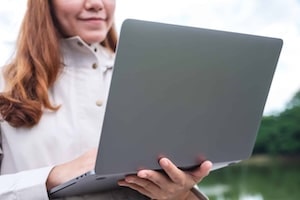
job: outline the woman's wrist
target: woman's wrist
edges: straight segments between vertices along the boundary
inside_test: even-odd
[[[199,200],[195,194],[194,194],[192,190],[190,190],[185,193],[181,195],[176,197],[177,198],[173,200]]]
[[[194,194],[192,191],[189,191],[184,199],[185,200],[198,200],[198,199]]]
[[[48,176],[46,183],[46,187],[48,191],[57,185],[59,184],[57,183],[58,179],[56,173],[57,175],[57,166],[55,167],[53,167]]]

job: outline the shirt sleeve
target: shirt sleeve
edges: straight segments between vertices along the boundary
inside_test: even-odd
[[[46,168],[41,168],[27,171],[23,171],[15,174],[1,175],[0,178],[0,199],[3,200],[29,200],[27,199],[34,200],[49,200],[48,195],[45,183],[47,179],[48,175],[52,168],[53,167],[44,167]]]
[[[49,200],[48,195],[45,183],[50,172],[53,167],[48,167],[31,170],[19,172],[14,174],[0,175],[0,199],[3,200]],[[3,156],[3,154],[1,142],[2,142],[1,135],[1,129],[0,132],[0,167]]]

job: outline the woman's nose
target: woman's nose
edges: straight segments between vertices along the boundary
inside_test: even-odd
[[[104,6],[103,1],[104,0],[86,0],[85,7],[87,10],[93,10],[97,11],[102,10]]]

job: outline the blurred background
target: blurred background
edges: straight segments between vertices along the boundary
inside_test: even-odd
[[[300,40],[300,0],[187,0],[183,1],[175,0],[154,0],[150,1],[132,0],[116,0],[117,4],[116,17],[116,26],[119,31],[124,19],[129,18],[141,19],[183,25],[244,33],[280,38],[284,40],[284,44],[269,94],[253,154],[251,158],[236,165],[214,171],[199,185],[202,191],[208,195],[213,200],[300,200],[300,68],[299,64]],[[26,0],[4,0],[0,10],[0,65],[4,65],[10,57],[13,51],[18,29],[26,7]]]

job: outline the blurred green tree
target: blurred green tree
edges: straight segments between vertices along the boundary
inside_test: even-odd
[[[300,91],[298,91],[287,105],[285,110],[277,115],[266,116],[262,119],[260,128],[257,137],[256,142],[253,153],[284,154],[300,154]]]

